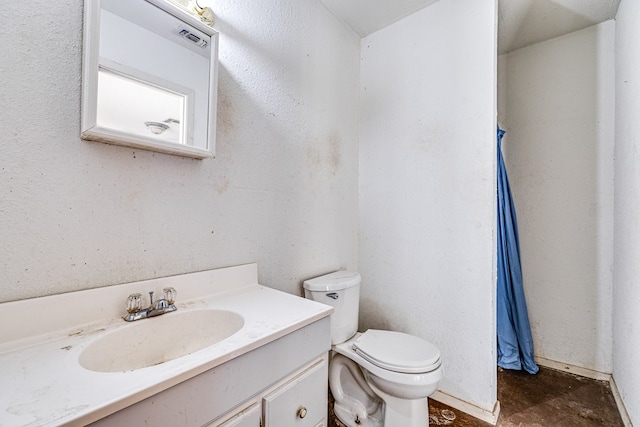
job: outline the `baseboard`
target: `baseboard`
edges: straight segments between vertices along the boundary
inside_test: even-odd
[[[626,407],[613,377],[611,375],[610,384],[611,390],[613,395],[621,417],[625,427],[633,427],[630,417],[626,409]]]
[[[605,373],[577,366],[536,356],[535,359],[536,363],[542,366],[580,376],[603,381],[610,381],[611,377],[611,373]]]
[[[489,411],[467,402],[442,392],[438,390],[429,397],[429,398],[461,411],[485,422],[496,425],[500,411],[500,404],[497,400],[494,406],[493,411]]]

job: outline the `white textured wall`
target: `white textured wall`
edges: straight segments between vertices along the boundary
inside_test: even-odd
[[[612,309],[614,133],[614,43],[615,25],[613,20],[513,52],[501,57],[500,92],[500,124],[507,131],[503,145],[511,187],[517,208],[523,275],[536,356],[608,373],[612,370]]]
[[[496,77],[495,2],[491,0],[442,0],[362,40],[361,90],[360,195],[360,270],[362,274],[361,328],[388,328],[417,335],[434,342],[441,350],[446,374],[440,386],[442,391],[490,411],[496,401],[495,274],[494,254],[495,214],[495,169]]]
[[[614,327],[613,376],[624,401],[633,425],[640,426],[640,368],[638,364],[640,351],[640,156],[640,28],[640,4],[636,1],[622,0],[616,20],[616,144],[615,148],[616,168],[615,177],[616,189],[615,193],[614,274],[614,302],[613,323]]]
[[[315,0],[262,0],[258,2],[217,1],[218,27],[221,31],[217,159],[200,161],[79,140],[82,16],[83,0],[33,1],[26,7],[18,2],[4,4],[0,13],[0,217],[0,302],[257,261],[261,283],[300,295],[300,280],[340,267],[357,268],[357,211],[359,38]]]

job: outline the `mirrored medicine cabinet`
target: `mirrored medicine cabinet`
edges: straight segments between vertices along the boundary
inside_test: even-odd
[[[214,157],[216,128],[218,32],[166,0],[85,0],[81,135],[82,139],[202,159]]]

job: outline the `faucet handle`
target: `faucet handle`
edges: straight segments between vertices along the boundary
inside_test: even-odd
[[[127,312],[130,313],[134,313],[139,312],[142,308],[142,295],[139,293],[133,293],[128,296],[127,301]]]
[[[164,298],[170,304],[174,304],[177,295],[177,291],[172,287],[163,288]]]

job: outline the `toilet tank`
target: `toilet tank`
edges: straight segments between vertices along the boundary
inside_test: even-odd
[[[331,317],[331,337],[333,345],[341,343],[352,337],[357,332],[358,324],[359,302],[359,294],[361,278],[359,273],[347,271],[338,271],[304,281],[303,285],[306,298],[332,306],[334,311]]]

